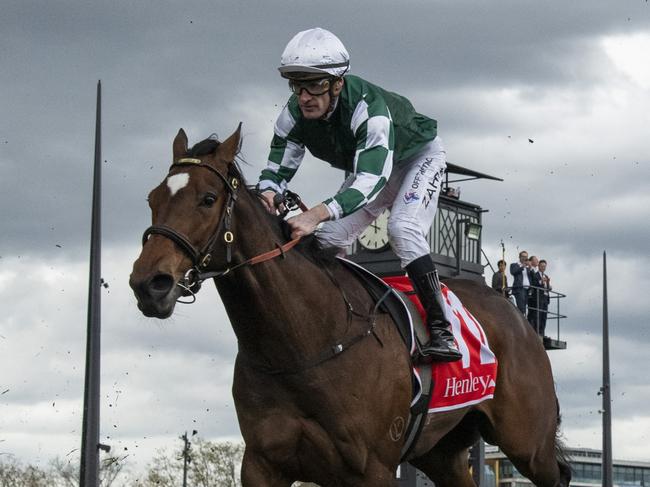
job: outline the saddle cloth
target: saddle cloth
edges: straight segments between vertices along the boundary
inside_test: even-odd
[[[481,326],[474,316],[465,308],[457,296],[443,283],[442,290],[446,308],[446,315],[450,320],[454,337],[463,356],[460,361],[445,363],[434,363],[431,369],[433,387],[428,407],[428,413],[452,410],[479,403],[493,397],[496,384],[498,361],[489,347],[487,338]],[[407,276],[395,276],[383,278],[391,287],[406,294],[418,309],[423,319],[426,319],[424,310]],[[414,373],[420,381],[420,368],[415,366]]]
[[[481,326],[474,316],[466,309],[455,294],[443,282],[442,291],[446,308],[445,313],[451,324],[454,337],[463,356],[461,360],[447,363],[435,362],[429,366],[413,366],[413,396],[411,404],[412,412],[436,412],[452,410],[479,403],[493,397],[496,384],[497,370],[497,359],[489,347],[487,338]],[[416,349],[416,338],[421,343],[428,339],[428,331],[424,325],[426,319],[424,310],[407,276],[394,276],[381,279],[359,265],[344,258],[339,258],[339,262],[355,273],[374,299],[381,302],[381,308],[391,315],[409,351],[413,355]],[[420,316],[414,316],[419,311]]]
[[[412,368],[413,393],[408,423],[401,452],[401,461],[405,460],[416,445],[428,414],[433,412],[453,410],[484,401],[493,397],[495,386],[497,366],[496,358],[489,348],[486,337],[480,325],[444,283],[442,289],[446,307],[446,314],[450,320],[453,333],[463,356],[461,360],[451,363],[434,363]],[[386,278],[385,282],[358,264],[339,257],[339,261],[357,276],[382,311],[390,314],[412,357],[418,345],[430,339],[425,324],[424,310],[413,290],[409,279],[405,276]]]

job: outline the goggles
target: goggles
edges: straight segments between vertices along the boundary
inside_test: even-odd
[[[313,96],[321,96],[329,91],[331,84],[330,77],[317,80],[296,80],[292,79],[288,82],[290,90],[299,97],[303,89],[307,91],[307,93]]]

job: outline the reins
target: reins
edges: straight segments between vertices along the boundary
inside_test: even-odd
[[[273,250],[255,256],[235,265],[229,267],[224,270],[220,271],[202,272],[198,274],[198,278],[202,281],[211,278],[216,278],[221,277],[243,266],[251,266],[276,258],[274,257],[282,256],[283,258],[285,253],[293,248],[301,239],[301,237],[297,237],[282,245],[276,244],[277,247]]]

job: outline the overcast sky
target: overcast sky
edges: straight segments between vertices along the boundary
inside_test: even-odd
[[[144,197],[167,174],[173,136],[182,126],[193,143],[215,132],[223,139],[243,121],[245,173],[254,182],[265,163],[274,120],[290,93],[276,70],[284,46],[298,30],[319,26],[334,31],[350,51],[352,72],[409,98],[419,111],[436,119],[451,162],[505,179],[462,183],[462,198],[490,210],[484,216],[484,249],[493,264],[500,258],[500,240],[505,244],[507,261],[514,261],[520,248],[548,260],[553,287],[564,293],[562,335],[569,349],[550,353],[563,415],[563,433],[570,446],[600,448],[600,422],[602,252],[608,252],[613,400],[613,457],[650,461],[650,383],[648,379],[650,264],[647,250],[650,237],[650,7],[646,0],[532,1],[523,0],[465,1],[378,0],[342,1],[117,1],[106,2],[3,0],[0,18],[0,223],[0,453],[43,465],[55,455],[63,456],[80,447],[96,82],[103,80],[103,276],[110,286],[103,291],[102,440],[141,468],[157,447],[179,445],[178,435],[195,428],[207,439],[240,438],[230,391],[236,340],[213,286],[205,286],[196,305],[181,305],[167,322],[144,318],[138,311],[127,280],[150,216]],[[343,175],[308,157],[291,186],[311,205],[332,195]]]

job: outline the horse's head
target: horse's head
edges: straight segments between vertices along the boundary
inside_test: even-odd
[[[219,252],[218,261],[229,259],[229,247],[233,237],[229,227],[231,214],[238,188],[242,183],[233,161],[238,151],[240,142],[240,126],[225,142],[207,139],[188,150],[188,141],[184,130],[180,129],[173,143],[173,162],[166,179],[149,194],[148,200],[152,213],[152,226],[145,231],[141,254],[134,264],[130,283],[138,302],[139,309],[147,316],[166,318],[172,314],[176,302],[183,294],[187,294],[194,281],[187,276],[206,268],[214,252]]]

